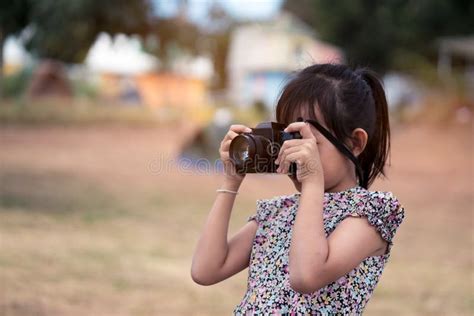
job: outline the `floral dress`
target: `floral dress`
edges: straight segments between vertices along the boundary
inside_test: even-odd
[[[369,299],[389,258],[394,234],[404,218],[404,210],[396,198],[390,192],[370,191],[358,186],[341,192],[325,193],[323,215],[326,238],[342,220],[349,216],[365,216],[370,224],[374,226],[388,243],[387,252],[382,255],[368,257],[350,272],[315,292],[304,294],[294,291],[289,284],[289,251],[292,231],[299,203],[300,193],[257,201],[257,212],[247,220],[257,220],[258,228],[253,243],[249,267],[247,291],[239,305],[234,310],[234,315],[282,315],[360,315]]]

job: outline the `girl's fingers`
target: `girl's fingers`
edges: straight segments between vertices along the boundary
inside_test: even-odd
[[[300,139],[291,139],[293,140],[288,140],[284,142],[279,151],[279,155],[288,148],[301,145],[302,144],[306,142],[308,140]]]
[[[289,169],[290,165],[293,161],[291,158],[295,153],[302,153],[303,149],[304,149],[303,146],[296,146],[287,149],[283,152],[281,157],[279,161],[280,166],[279,169],[281,172],[285,172]]]
[[[304,153],[303,153],[299,151],[290,154],[286,156],[286,161],[289,162],[296,162],[299,166],[302,162],[301,159],[304,158]]]
[[[249,132],[253,131],[248,127],[243,125],[231,125],[222,142],[224,142],[230,139],[231,140],[241,133],[245,132]]]
[[[231,125],[229,129],[221,143],[221,151],[226,152],[229,150],[231,141],[242,132],[251,132],[251,130],[249,127],[242,125]]]
[[[311,142],[311,140],[305,139],[295,139],[291,140],[285,141],[280,149],[279,154],[277,158],[277,163],[279,163],[281,161],[281,157],[282,153],[283,153],[290,148],[297,147],[299,147],[308,143],[309,142]]]
[[[286,171],[294,160],[295,155],[298,154],[300,159],[303,159],[297,163],[301,164],[306,162],[312,160],[318,156],[318,151],[315,139],[303,139],[303,142],[301,142],[297,145],[295,145],[286,148],[282,148],[276,161],[276,164],[280,164],[279,171]]]
[[[239,134],[231,130],[229,130],[226,134],[223,141],[231,140],[237,136]]]
[[[221,160],[224,161],[225,161],[230,159],[230,156],[228,152],[222,152],[221,155]]]
[[[281,151],[276,161],[274,162],[277,164],[283,164],[285,161],[286,156],[291,153],[301,150],[300,146],[294,146],[285,149]]]
[[[301,164],[301,162],[300,160],[304,158],[304,153],[299,150],[289,154],[285,157],[285,160],[281,162],[281,164],[279,168],[279,172],[283,172],[286,173],[289,169],[291,163],[293,162],[297,162],[297,164]]]
[[[234,132],[237,133],[250,132],[252,131],[251,128],[248,127],[244,125],[231,125],[229,130]]]
[[[228,140],[222,142],[221,146],[221,150],[225,152],[228,152],[230,147],[230,145],[232,141],[232,139],[228,139]]]
[[[299,132],[303,138],[303,139],[308,138],[315,138],[314,134],[311,131],[310,125],[308,123],[304,122],[295,122],[290,124],[286,127],[284,131],[287,132]]]
[[[301,149],[301,145],[308,141],[304,139],[292,139],[284,142],[280,149],[280,151],[276,160],[275,163],[280,165],[277,171],[281,171],[288,170],[290,164],[286,161],[285,157],[289,152],[293,152],[297,151]]]
[[[302,160],[304,159],[304,153],[300,151],[289,154],[289,155],[286,156],[285,163],[286,166],[285,167],[284,172],[286,172],[289,170],[290,164],[294,162],[299,166],[303,165],[302,164]]]

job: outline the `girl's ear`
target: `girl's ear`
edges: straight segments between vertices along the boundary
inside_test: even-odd
[[[360,128],[356,128],[352,133],[351,138],[351,149],[353,154],[357,157],[363,152],[367,144],[368,139],[368,135],[366,131],[364,129]]]

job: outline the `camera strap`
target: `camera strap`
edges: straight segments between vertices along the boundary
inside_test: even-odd
[[[359,181],[359,185],[363,187],[363,188],[367,188],[368,184],[368,180],[365,176],[357,158],[352,153],[346,145],[338,139],[328,130],[318,123],[317,121],[309,119],[304,121],[300,116],[296,121],[302,122],[303,121],[309,123],[317,129],[326,138],[344,155],[354,163],[356,169],[356,173]]]

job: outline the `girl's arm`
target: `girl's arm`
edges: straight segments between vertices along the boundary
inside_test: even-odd
[[[343,220],[331,234],[326,239],[323,224],[322,204],[323,193],[319,187],[303,183],[298,211],[294,226],[290,250],[290,284],[293,289],[302,293],[311,293],[335,281],[355,268],[367,257],[378,254],[383,254],[387,244],[374,227],[369,224],[366,218],[349,217]]]
[[[302,184],[300,202],[293,229],[289,257],[290,284],[293,289],[302,293],[311,293],[321,288],[343,276],[359,265],[365,258],[384,250],[387,244],[374,227],[370,225],[366,219],[349,217],[341,222],[327,239],[325,235],[323,217],[324,179],[316,139],[308,125],[302,122],[290,124],[285,131],[299,131],[304,138],[286,141],[283,145],[277,160],[280,165],[279,171],[286,170],[292,161],[298,162],[297,178]]]
[[[219,192],[209,214],[194,253],[191,270],[192,279],[198,284],[209,285],[219,282],[248,267],[253,240],[257,229],[257,222],[251,221],[244,225],[228,242],[228,228],[231,213],[235,199],[235,195],[231,193]],[[233,165],[229,158],[229,149],[232,139],[242,132],[250,132],[251,129],[242,125],[232,125],[221,143],[219,151],[224,167],[224,182],[222,188],[237,192],[244,178],[245,177],[236,173]]]
[[[257,228],[257,222],[251,221],[244,225],[228,242],[227,237],[230,217],[235,198],[235,194],[223,193],[218,193],[213,206],[209,214],[196,248],[193,258],[191,273],[192,279],[197,283],[203,285],[211,285],[219,282],[241,271],[247,267],[249,263],[251,250],[253,241]],[[239,190],[237,185],[224,185],[223,188],[235,191]]]

